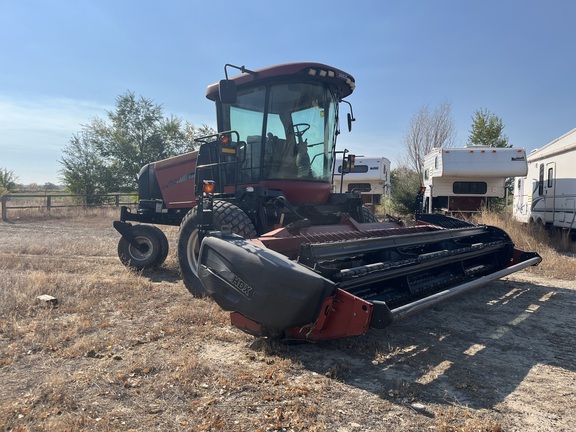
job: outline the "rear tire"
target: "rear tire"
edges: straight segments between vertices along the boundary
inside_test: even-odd
[[[120,238],[118,245],[118,255],[120,260],[126,267],[137,270],[142,270],[156,267],[162,264],[166,259],[168,252],[168,240],[162,231],[157,227],[150,225],[135,225],[129,229],[135,237],[138,243],[146,247],[145,251],[140,251],[132,245],[123,237]]]
[[[181,222],[178,243],[178,258],[180,269],[184,284],[190,293],[196,297],[202,297],[206,296],[206,292],[198,276],[198,258],[200,247],[197,228],[199,220],[197,208],[193,208],[187,214]],[[231,231],[245,238],[253,238],[257,236],[254,226],[249,218],[240,208],[229,202],[216,200],[213,204],[213,225],[215,230],[219,230],[222,226],[227,225],[231,226]]]

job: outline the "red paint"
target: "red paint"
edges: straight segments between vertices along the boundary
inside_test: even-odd
[[[312,341],[327,340],[362,335],[368,331],[373,309],[372,304],[343,290],[338,290],[335,296],[327,299],[324,304],[317,321],[313,324],[296,328],[291,328],[286,330],[286,338]]]
[[[160,161],[154,163],[154,168],[156,176],[165,204],[167,208],[186,208],[193,207],[196,203],[196,197],[194,193],[195,185],[195,171],[199,152],[195,151]]]
[[[318,341],[363,335],[368,331],[373,309],[372,304],[343,290],[338,290],[335,296],[327,298],[321,308],[317,321],[307,325],[285,329],[285,339],[294,340]],[[268,332],[258,323],[249,319],[237,312],[231,312],[231,324],[247,333],[257,336],[267,336]]]

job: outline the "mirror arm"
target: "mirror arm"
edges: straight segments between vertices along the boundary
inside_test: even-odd
[[[227,67],[228,68],[229,67],[234,68],[239,70],[243,73],[248,73],[252,75],[257,75],[257,73],[253,71],[246,68],[244,67],[246,66],[238,66],[230,64],[225,64],[224,69],[226,80],[230,79],[228,77]]]

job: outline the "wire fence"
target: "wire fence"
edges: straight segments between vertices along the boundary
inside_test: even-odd
[[[136,205],[137,197],[137,193],[113,193],[109,194],[86,195],[68,194],[7,194],[1,197],[1,213],[2,221],[8,222],[8,210],[14,210],[35,209],[49,212],[54,209],[65,208],[80,208],[119,207],[122,205]]]

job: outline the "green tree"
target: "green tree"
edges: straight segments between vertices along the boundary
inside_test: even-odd
[[[100,118],[93,118],[83,127],[81,132],[74,135],[65,149],[61,162],[63,167],[61,171],[65,185],[75,193],[84,194],[102,193],[136,189],[138,173],[144,165],[195,149],[194,139],[203,134],[216,133],[204,124],[200,129],[187,122],[182,126],[182,120],[172,115],[165,117],[161,106],[144,97],[137,98],[134,93],[129,91],[117,97],[115,110],[107,112],[107,121]]]
[[[472,127],[468,141],[468,145],[478,145],[502,148],[508,148],[513,146],[508,143],[508,138],[503,132],[505,126],[501,118],[486,109],[481,109],[474,112]],[[492,211],[497,212],[503,211],[506,205],[505,198],[500,198],[492,197],[488,199],[488,206]],[[509,196],[513,196],[513,177],[506,178],[505,187],[508,190]]]
[[[199,127],[196,127],[192,124],[186,121],[184,126],[185,146],[180,152],[182,153],[193,150],[197,147],[194,140],[198,138],[216,134],[216,131],[212,128],[205,124]]]
[[[468,141],[468,144],[504,148],[512,146],[508,144],[508,137],[503,133],[504,125],[502,119],[488,110],[486,109],[481,109],[474,112],[472,127]]]
[[[116,101],[116,109],[107,113],[110,124],[100,119],[94,119],[89,126],[95,133],[95,144],[102,156],[108,159],[119,171],[119,175],[123,180],[123,186],[135,188],[138,174],[141,167],[151,162],[167,158],[178,153],[187,146],[180,119],[174,116],[164,117],[162,107],[151,100],[143,97],[137,98],[133,92],[126,92],[118,97]]]
[[[17,185],[16,180],[17,182],[18,178],[12,171],[5,168],[0,168],[0,196],[4,195],[14,189]]]
[[[391,197],[393,212],[400,214],[405,215],[414,214],[416,197],[420,187],[421,181],[419,173],[412,169],[406,166],[401,166],[391,171]]]
[[[63,151],[64,155],[60,161],[63,167],[61,171],[64,181],[71,193],[83,195],[88,195],[88,204],[96,204],[100,200],[92,196],[95,195],[119,190],[122,182],[118,175],[118,171],[115,166],[106,159],[102,157],[96,144],[97,139],[94,135],[94,131],[88,126],[85,126],[83,130],[78,133],[73,135],[68,145]]]

